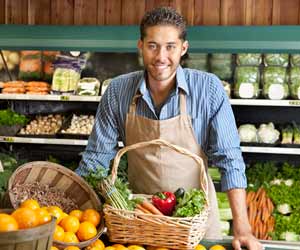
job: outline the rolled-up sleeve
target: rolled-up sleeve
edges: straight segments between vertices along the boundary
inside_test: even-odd
[[[210,108],[209,131],[207,151],[209,162],[219,168],[221,172],[221,185],[222,191],[225,191],[236,188],[247,188],[247,182],[245,172],[245,164],[242,155],[240,145],[240,141],[232,109],[228,98],[220,81],[216,76],[212,76],[209,86],[209,98]]]
[[[78,168],[74,171],[80,175],[86,175],[89,171],[89,169],[94,170],[99,167],[103,167],[108,168],[111,160],[114,158],[118,149],[118,142],[119,132],[117,128],[117,113],[118,107],[116,95],[113,82],[112,82],[107,89],[102,97],[97,110],[95,119],[95,123],[91,134],[88,141],[88,144],[82,156],[82,159]]]

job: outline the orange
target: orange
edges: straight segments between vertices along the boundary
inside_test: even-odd
[[[91,246],[93,247],[89,246],[88,247],[84,249],[89,250],[102,250],[106,249],[104,247],[103,249],[96,246]]]
[[[128,248],[130,250],[145,250],[145,248],[139,245],[129,245]]]
[[[51,216],[47,210],[42,208],[39,208],[34,211],[36,212],[38,219],[38,224],[41,225],[46,223],[50,221],[51,221]]]
[[[65,231],[64,236],[63,242],[72,243],[79,243],[79,241],[76,235],[74,234],[76,233],[70,232],[66,232]]]
[[[92,209],[87,209],[83,211],[81,219],[81,222],[87,221],[92,223],[96,228],[100,222],[100,215],[96,210]]]
[[[77,232],[77,237],[78,237],[80,241],[85,241],[90,239],[97,235],[97,230],[95,226],[90,222],[86,221],[85,221],[81,223]]]
[[[60,225],[64,230],[64,231],[69,232],[77,233],[76,232],[78,231],[80,223],[78,219],[79,218],[77,218],[73,216],[69,216],[67,215],[66,217],[61,220]]]
[[[216,244],[216,245],[211,246],[209,249],[210,250],[226,250],[226,248],[224,246]]]
[[[91,244],[87,247],[87,250],[104,250],[105,248],[105,246],[103,242],[99,239],[96,240],[96,241]],[[95,248],[97,249],[94,249]]]
[[[59,223],[62,219],[63,215],[63,211],[57,206],[49,206],[51,207],[47,207],[47,212],[48,210],[49,214],[55,217],[56,217],[57,221],[56,219],[56,224],[60,224]]]
[[[70,216],[74,216],[78,218],[79,221],[81,221],[81,219],[83,212],[80,210],[72,210],[69,214]]]
[[[81,249],[75,246],[69,246],[63,249],[66,250],[79,250]]]
[[[64,239],[65,233],[63,229],[63,228],[58,225],[56,225],[55,230],[53,235],[53,239],[59,241],[63,241]]]
[[[16,220],[11,216],[7,214],[1,213],[0,214],[0,232],[5,232],[18,230],[18,228],[19,228]]]
[[[29,209],[31,208],[27,208],[23,207],[25,208],[19,208],[14,211],[11,216],[16,220],[18,224],[20,229],[32,228],[33,227],[38,226],[39,221],[36,213],[35,210]]]
[[[40,208],[40,206],[38,202],[36,200],[32,199],[29,199],[25,200],[25,201],[21,203],[20,207],[25,208],[29,208],[33,210]]]
[[[116,249],[114,250],[128,250],[128,248],[121,244],[115,244],[111,245]]]
[[[53,246],[51,246],[50,250],[59,250],[57,247]]]
[[[195,248],[195,250],[206,250],[206,247],[201,244],[198,244]]]
[[[112,246],[109,246],[104,249],[106,250],[116,250],[116,248]]]

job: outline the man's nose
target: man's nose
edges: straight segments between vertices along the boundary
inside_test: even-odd
[[[161,60],[166,58],[167,56],[167,52],[166,48],[162,47],[161,47],[157,50],[156,59],[160,59]]]

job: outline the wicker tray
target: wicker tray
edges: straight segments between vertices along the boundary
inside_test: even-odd
[[[207,203],[202,213],[193,217],[187,217],[183,218],[148,214],[142,214],[138,212],[116,209],[111,206],[106,204],[103,210],[109,238],[111,242],[138,244],[149,245],[174,249],[194,249],[194,248],[204,236],[206,231],[209,212],[208,191],[208,182],[204,164],[201,158],[185,149],[178,146],[173,145],[166,141],[159,139],[146,142],[137,143],[119,150],[114,160],[112,171],[112,181],[114,182],[117,176],[117,172],[120,159],[123,154],[130,150],[150,146],[148,145],[164,146],[168,147],[180,153],[188,156],[194,159],[199,164],[200,170],[200,178],[201,188],[204,192],[206,197]]]
[[[72,171],[58,164],[45,161],[36,161],[27,163],[18,167],[9,180],[8,187],[9,195],[11,203],[14,208],[18,207],[20,202],[16,198],[16,197],[12,191],[13,187],[18,184],[33,183],[37,182],[42,184],[46,184],[57,189],[62,191],[75,202],[79,209],[83,210],[88,208],[92,208],[96,210],[100,211],[101,207],[100,201],[97,195],[93,190],[82,178]],[[101,222],[97,229],[98,231],[97,235],[90,240],[77,243],[67,243],[53,240],[53,245],[63,249],[68,246],[78,246],[79,248],[83,248],[89,245],[100,237],[103,232],[104,228],[103,216],[101,216]]]

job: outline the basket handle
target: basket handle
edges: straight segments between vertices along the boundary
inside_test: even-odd
[[[192,158],[199,164],[200,168],[200,186],[201,188],[204,192],[207,198],[208,198],[208,183],[207,176],[204,163],[203,162],[202,158],[186,149],[176,145],[174,145],[162,139],[156,139],[149,141],[136,143],[129,146],[126,146],[119,150],[116,155],[113,162],[112,170],[111,175],[112,173],[112,182],[114,183],[117,176],[117,173],[120,160],[122,155],[128,151],[139,148],[148,147],[146,146],[153,145],[166,146],[184,155],[188,156]]]

